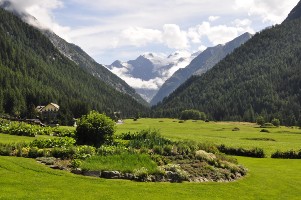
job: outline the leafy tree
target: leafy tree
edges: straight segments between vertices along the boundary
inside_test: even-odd
[[[280,126],[280,120],[275,118],[270,122],[275,126],[278,127]]]
[[[185,110],[181,112],[180,117],[181,120],[190,120],[188,119],[197,120],[205,120],[206,118],[206,117],[205,113],[201,112],[197,110]]]
[[[260,116],[258,116],[256,120],[256,123],[261,126],[263,126],[265,124],[265,120],[264,117]]]
[[[101,144],[108,143],[112,142],[113,138],[113,135],[116,129],[116,126],[114,121],[105,115],[99,113],[95,111],[91,111],[88,115],[83,115],[78,121],[76,131],[76,135],[77,143],[80,144],[92,145],[98,148]]]

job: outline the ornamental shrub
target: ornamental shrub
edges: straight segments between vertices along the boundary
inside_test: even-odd
[[[113,140],[113,135],[116,129],[116,126],[114,121],[105,115],[99,113],[95,111],[91,111],[88,115],[84,115],[79,119],[77,128],[76,129],[76,139],[78,144],[88,145],[92,145],[93,146],[98,147],[103,144],[108,144],[112,142]]]

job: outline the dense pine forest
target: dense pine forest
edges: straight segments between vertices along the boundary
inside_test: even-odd
[[[212,70],[201,76],[196,76],[191,78],[161,103],[154,108],[154,116],[161,117],[177,117],[179,112],[186,109],[197,109],[204,112],[214,120],[228,120],[249,121],[254,122],[258,115],[265,117],[267,122],[274,118],[278,118],[283,124],[290,125],[294,125],[301,120],[301,36],[300,32],[301,28],[301,19],[296,19],[291,21],[287,20],[283,24],[272,27],[256,34],[253,38],[229,55],[212,69]]]
[[[93,109],[110,114],[116,111],[121,111],[124,117],[130,117],[147,111],[146,107],[138,103],[130,96],[117,91],[105,83],[98,80],[87,73],[77,65],[63,56],[41,32],[28,25],[12,14],[0,9],[0,109],[0,113],[5,113],[16,116],[25,117],[36,105],[45,105],[51,102],[59,104],[61,108],[60,115],[61,120],[66,122],[74,117],[78,117],[87,113],[87,111]]]

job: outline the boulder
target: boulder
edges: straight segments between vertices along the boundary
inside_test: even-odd
[[[102,178],[113,179],[118,179],[122,177],[121,173],[117,171],[103,171],[101,172],[101,176]]]
[[[98,177],[102,176],[101,175],[101,172],[99,171],[84,171],[81,173],[85,176]]]

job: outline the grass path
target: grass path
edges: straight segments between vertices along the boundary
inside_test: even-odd
[[[92,178],[75,175],[63,171],[53,170],[35,162],[33,159],[29,159],[10,157],[0,157],[0,199],[81,199],[127,199],[136,200],[161,199],[242,199],[285,199],[294,200],[301,199],[301,160],[260,159],[238,157],[239,162],[244,164],[249,170],[249,175],[243,179],[236,182],[228,183],[186,183],[182,184],[162,183],[142,183],[120,180],[109,180],[97,178]]]

